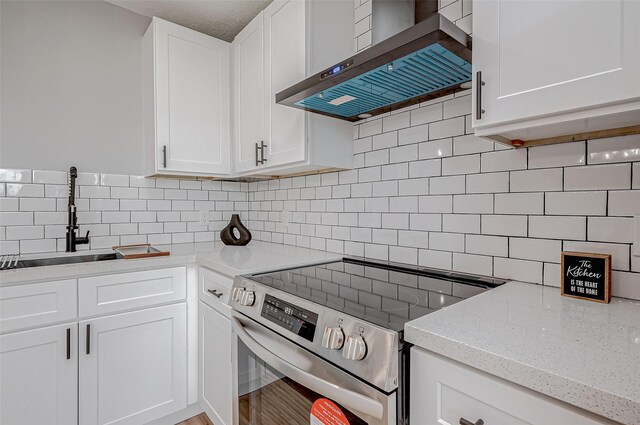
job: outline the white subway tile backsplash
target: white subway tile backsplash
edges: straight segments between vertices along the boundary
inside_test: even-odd
[[[403,128],[409,127],[410,123],[410,110],[405,112],[393,114],[382,119],[383,123],[383,130],[385,133]],[[375,146],[375,140],[374,143]]]
[[[460,253],[453,252],[453,270],[468,273],[484,275],[488,275],[489,276],[493,274],[493,258],[489,256]]]
[[[458,97],[450,101],[443,103],[443,118],[446,119],[450,118],[463,116],[471,114],[471,96],[464,96]]]
[[[418,253],[418,264],[422,266],[448,270],[452,270],[452,252],[441,251],[433,250],[428,250],[420,249]]]
[[[467,195],[454,195],[453,212],[456,213],[484,213],[488,214],[493,213],[494,203],[493,194],[469,194]]]
[[[387,148],[394,147],[398,145],[398,132],[391,132],[389,133],[385,133],[373,136],[372,139],[372,144],[373,150],[375,150]],[[314,176],[306,176],[309,177],[316,177]],[[365,163],[366,161],[366,155],[365,157]],[[307,186],[311,186],[308,183]]]
[[[109,174],[100,174],[100,184],[103,186],[121,186],[125,187],[129,186],[130,179],[129,175]]]
[[[68,174],[65,172],[57,171],[35,170],[33,172],[33,183],[53,184],[60,185],[66,185],[68,182]]]
[[[429,126],[429,139],[432,140],[439,139],[456,136],[465,135],[465,121],[464,117],[455,117],[457,118],[452,118],[430,123]]]
[[[539,262],[508,258],[494,257],[494,274],[503,278],[512,279],[521,281],[541,284],[543,276],[543,263]]]
[[[437,103],[432,105],[422,106],[410,112],[411,118],[411,126],[416,126],[433,122],[443,120],[443,108],[442,103]]]
[[[527,238],[517,238],[513,237],[509,239],[509,257],[528,260],[533,260],[554,263],[560,263],[560,254],[562,250],[562,241],[558,240]]]
[[[588,217],[588,240],[591,241],[605,242],[622,243],[633,243],[633,218],[609,217]]]
[[[32,181],[32,174],[31,170],[9,169],[0,169],[0,182],[8,182],[31,183]]]
[[[588,164],[595,164],[625,162],[640,161],[640,134],[635,135],[589,140],[587,143]]]
[[[40,184],[9,183],[6,183],[6,196],[11,197],[44,197],[44,185]]]
[[[527,169],[527,151],[524,149],[510,149],[501,151],[482,153],[481,156],[481,170],[483,173],[488,172],[507,171],[512,170]]]
[[[6,228],[5,239],[8,240],[38,239],[44,239],[44,226],[11,226]]]
[[[487,152],[494,150],[494,143],[485,139],[471,135],[464,135],[464,136],[453,137],[453,153],[456,155],[462,155]]]
[[[55,252],[57,247],[55,239],[36,239],[32,240],[20,240],[20,253],[26,254],[35,253]]]
[[[637,273],[631,273],[618,271],[614,271],[612,274],[612,295],[618,297],[629,298],[637,300],[640,299],[640,285]]]
[[[430,196],[423,196],[419,197],[419,213],[451,213],[453,210],[453,197],[450,195]]]
[[[429,234],[429,249],[434,250],[439,250],[451,252],[464,252],[465,240],[465,235],[458,233],[437,233],[433,232]]]
[[[481,215],[481,233],[489,235],[516,236],[527,236],[528,232],[528,217],[521,215]]]
[[[476,154],[474,155],[467,155],[451,157],[442,159],[442,175],[456,175],[474,173],[480,173],[480,155]]]
[[[359,124],[359,137],[361,138],[370,136],[382,133],[382,119],[377,119],[375,120]]]
[[[491,193],[509,192],[509,172],[500,172],[498,173],[472,174],[466,175],[466,193]]]
[[[547,145],[529,149],[529,168],[545,168],[581,165],[585,165],[585,142],[572,142],[568,143],[563,143],[552,145]]]
[[[612,216],[640,216],[640,190],[630,190],[626,191],[613,191],[609,192],[609,207],[608,214]]]
[[[480,215],[464,214],[444,214],[442,218],[443,222],[442,227],[444,232],[468,233],[466,234],[480,233],[480,222],[481,220]]]
[[[601,191],[598,192],[591,191],[587,192],[549,192],[545,194],[545,213],[551,215],[606,215],[607,205],[607,192]]]
[[[439,177],[435,177],[431,178],[430,183],[430,194],[438,195],[443,194],[460,194],[465,193],[465,176],[461,175],[459,176]]]
[[[465,250],[467,253],[493,256],[499,256],[504,257],[508,256],[508,249],[509,245],[507,237],[467,234],[465,242]]]
[[[20,211],[56,211],[56,200],[51,198],[20,198]]]
[[[586,240],[586,217],[560,216],[529,216],[529,237],[553,239]]]
[[[531,192],[554,191],[561,191],[563,184],[563,172],[562,168],[556,168],[554,169],[544,169],[534,170],[512,171],[510,174],[510,192]]]
[[[495,213],[500,214],[544,214],[544,193],[513,193],[505,194],[501,193],[499,194],[495,194]]]
[[[414,143],[423,142],[429,140],[429,128],[428,124],[423,124],[423,125],[406,128],[399,130],[398,135],[398,144],[401,145],[416,144]]]
[[[424,177],[441,176],[441,159],[432,159],[430,160],[414,161],[409,163],[409,178],[417,178]]]
[[[564,190],[595,190],[618,189],[631,189],[631,163],[623,163],[625,164],[599,165],[572,167],[568,167],[564,169]]]
[[[103,198],[103,199],[111,197],[111,188],[102,186],[79,186],[79,197],[84,198]]]

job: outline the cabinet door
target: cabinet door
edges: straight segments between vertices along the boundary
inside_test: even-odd
[[[584,2],[566,1],[539,1],[533,0],[511,1],[487,0],[473,2],[473,71],[481,71],[485,84],[482,88],[482,108],[486,111],[478,121],[473,113],[473,128],[573,111],[608,104],[620,104],[640,97],[640,56],[637,42],[640,38],[640,2],[633,0],[597,0]]]
[[[235,172],[242,172],[257,168],[256,161],[256,145],[265,140],[266,135],[265,122],[265,95],[263,14],[261,13],[237,35],[232,44],[234,70],[233,74],[235,91],[234,102],[235,115],[234,119],[235,163]]]
[[[182,303],[167,306],[121,314],[80,322],[79,387],[79,417],[81,425],[113,424],[122,425],[143,424],[186,408],[187,384],[187,350],[186,305]]]
[[[265,154],[266,162],[263,167],[289,164],[304,160],[306,153],[306,139],[305,112],[297,109],[275,104],[275,95],[282,90],[306,78],[306,30],[305,19],[306,1],[290,0],[274,0],[264,11],[265,74],[266,82],[265,86],[266,94],[268,136],[266,142],[267,146]]]
[[[225,42],[174,24],[154,18],[154,25],[156,25],[155,40],[156,115],[158,167],[159,171],[214,174],[228,174],[230,170],[230,133],[229,68],[230,44]]]
[[[0,336],[0,424],[7,425],[39,424],[56,425],[71,425],[77,423],[77,367],[78,363],[77,342],[77,323],[62,325],[21,332]]]
[[[411,417],[420,419],[420,424],[431,425],[458,425],[463,418],[473,423],[482,418],[485,424],[498,425],[563,424],[595,425],[608,423],[592,415],[534,392],[418,348],[411,348],[411,370],[410,395]]]
[[[209,416],[216,425],[232,425],[232,400],[231,329],[230,320],[200,301],[199,310],[199,350],[200,390],[201,404]]]

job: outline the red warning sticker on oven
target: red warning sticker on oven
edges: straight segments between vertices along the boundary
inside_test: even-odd
[[[349,422],[341,409],[336,404],[329,400],[324,398],[320,398],[314,402],[311,408],[310,417],[310,425],[349,425]]]

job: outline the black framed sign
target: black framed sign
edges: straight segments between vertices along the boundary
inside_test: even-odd
[[[563,252],[561,269],[562,273],[561,284],[561,295],[566,296],[604,303],[609,303],[611,299],[611,255],[607,254],[600,254],[576,252]]]

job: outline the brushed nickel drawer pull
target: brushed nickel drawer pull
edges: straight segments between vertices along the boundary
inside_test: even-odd
[[[219,298],[224,295],[222,294],[224,293],[218,292],[216,291],[218,290],[212,289],[207,289],[207,293],[208,292],[212,295],[218,298]]]
[[[91,346],[90,345],[91,333],[90,328],[90,324],[87,324],[86,327],[86,354],[89,355]]]
[[[471,422],[466,419],[462,417],[461,417],[459,421],[459,424],[462,425],[484,425],[484,421],[481,419],[479,419],[475,422]]]
[[[71,357],[71,328],[67,328],[66,331],[66,358],[68,361]]]

